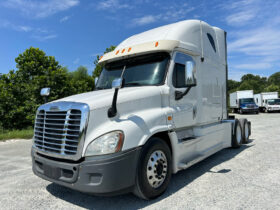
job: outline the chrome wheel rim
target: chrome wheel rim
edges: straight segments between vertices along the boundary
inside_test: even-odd
[[[240,126],[237,126],[236,133],[236,139],[238,144],[241,144],[242,135],[241,134],[241,130]]]
[[[159,150],[156,150],[150,155],[147,166],[147,178],[149,183],[151,187],[156,188],[160,187],[166,178],[167,174],[167,168],[168,166],[166,157],[163,151]]]

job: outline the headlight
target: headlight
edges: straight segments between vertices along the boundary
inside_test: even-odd
[[[109,133],[108,133],[101,136],[92,141],[88,146],[86,150],[85,156],[101,155],[108,154],[112,153],[119,152],[122,148],[124,137],[124,135],[122,131],[114,131]]]

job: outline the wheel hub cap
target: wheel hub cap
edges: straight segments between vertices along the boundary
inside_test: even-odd
[[[149,160],[147,166],[147,178],[149,183],[153,188],[157,188],[160,186],[161,186],[165,179],[167,174],[167,160],[165,155],[162,151],[158,150],[156,151],[154,151],[149,158]]]

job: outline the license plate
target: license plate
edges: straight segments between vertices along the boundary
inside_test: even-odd
[[[59,168],[53,167],[48,165],[44,165],[44,175],[50,178],[55,179],[59,179],[60,175],[61,177],[61,172]]]

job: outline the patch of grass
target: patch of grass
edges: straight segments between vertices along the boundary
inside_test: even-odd
[[[30,139],[34,136],[33,135],[34,130],[31,128],[27,128],[29,129],[19,130],[15,130],[7,131],[3,130],[2,132],[0,129],[0,142],[1,140],[16,139]]]

